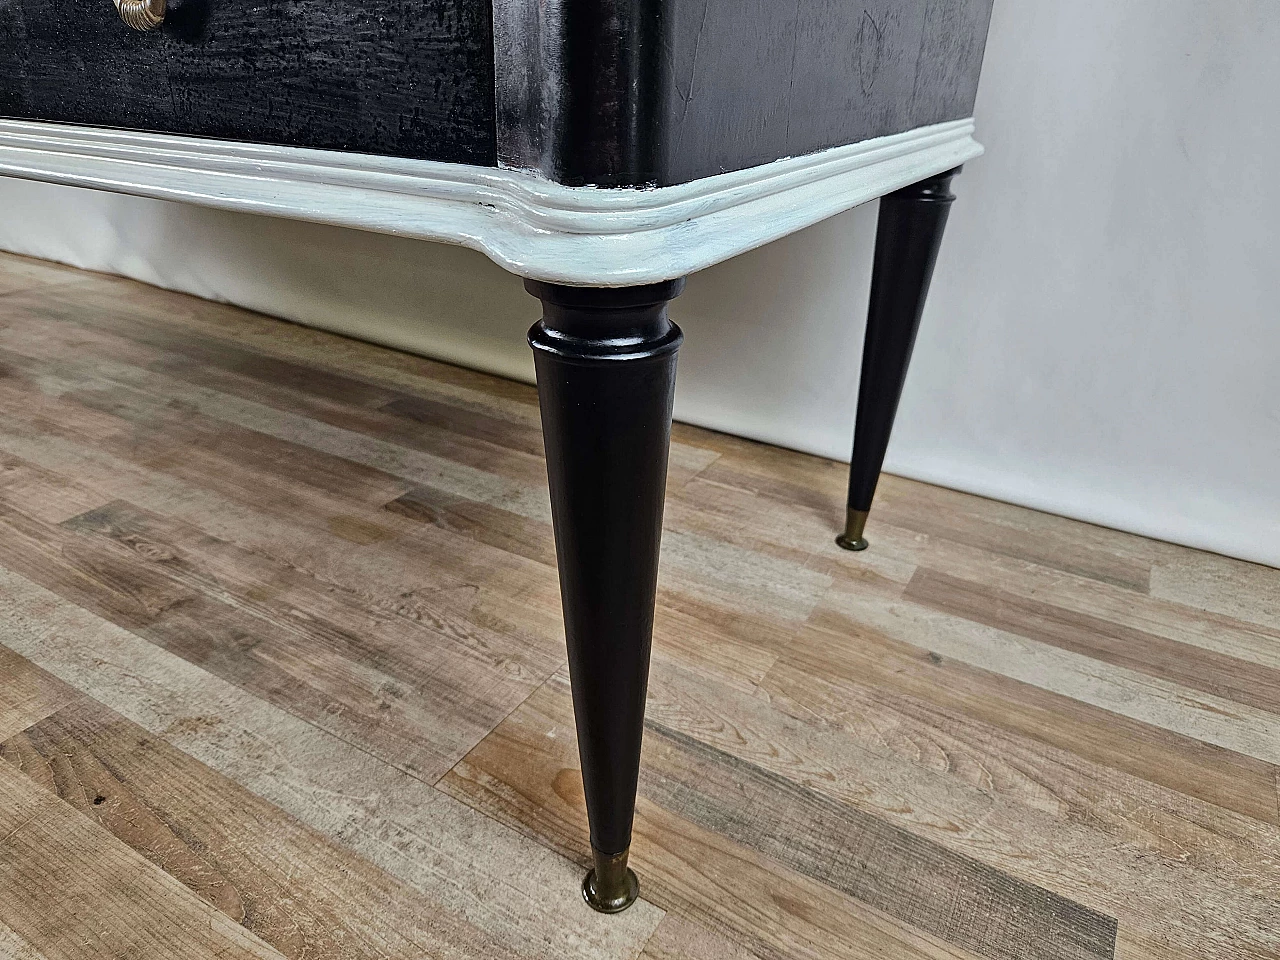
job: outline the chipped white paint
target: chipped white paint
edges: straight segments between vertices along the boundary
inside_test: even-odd
[[[458,244],[480,250],[504,268],[522,276],[577,285],[626,286],[685,276],[981,155],[972,120],[953,121],[678,185],[651,189],[567,187],[526,172],[445,163],[15,120],[0,120],[0,175],[11,176]]]

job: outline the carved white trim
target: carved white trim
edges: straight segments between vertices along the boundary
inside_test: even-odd
[[[981,155],[972,120],[953,121],[669,187],[627,190],[563,186],[524,171],[36,122],[0,119],[0,174],[463,245],[479,250],[508,270],[525,277],[577,285],[624,286],[685,276]]]

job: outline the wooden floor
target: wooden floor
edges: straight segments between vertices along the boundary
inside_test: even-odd
[[[129,282],[0,256],[0,957],[40,958],[634,958],[649,960],[1239,958],[1280,957],[1280,572],[894,478],[884,480],[863,554],[842,553],[832,541],[842,514],[844,465],[680,426],[673,449],[635,857],[644,900],[619,917],[592,914],[576,891],[588,850],[565,663],[537,406],[530,388]]]

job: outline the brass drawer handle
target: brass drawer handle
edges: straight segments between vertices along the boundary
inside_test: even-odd
[[[133,29],[140,31],[148,31],[156,28],[163,22],[166,10],[166,0],[113,0],[123,22]]]

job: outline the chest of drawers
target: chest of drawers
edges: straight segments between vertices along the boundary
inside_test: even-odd
[[[318,0],[0,0],[0,174],[470,245],[523,279],[544,310],[532,329],[579,742],[595,866],[583,883],[586,901],[603,912],[623,909],[635,899],[638,881],[627,867],[641,741],[679,329],[666,310],[688,274],[875,198],[881,203],[843,548],[865,549],[863,533],[950,204],[949,182],[961,164],[980,155],[971,120],[992,0],[442,0],[394,0],[378,5]]]

